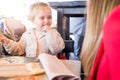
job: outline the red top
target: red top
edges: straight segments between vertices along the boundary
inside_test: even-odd
[[[91,74],[90,75],[89,80],[120,80],[120,6],[118,6],[112,10],[110,14],[107,18],[104,24],[103,25],[103,39],[100,46],[96,59],[92,68]]]

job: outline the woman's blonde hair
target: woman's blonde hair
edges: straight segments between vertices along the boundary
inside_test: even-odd
[[[35,3],[30,6],[29,15],[30,16],[28,16],[30,21],[33,21],[35,16],[37,15],[36,12],[37,11],[41,8],[42,9],[45,7],[49,7],[51,9],[50,5],[48,3],[42,2],[37,2]]]
[[[82,49],[81,54],[81,61],[83,69],[85,75],[85,79],[88,79],[91,69],[92,66],[96,57],[99,47],[102,37],[102,26],[105,19],[109,14],[110,11],[116,6],[120,4],[120,0],[88,0],[87,5],[87,16],[86,29],[85,36]]]

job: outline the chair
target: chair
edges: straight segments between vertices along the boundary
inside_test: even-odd
[[[69,53],[74,51],[74,41],[72,40],[64,40],[65,46],[65,47],[62,52],[58,54],[58,58],[61,59],[69,59]]]

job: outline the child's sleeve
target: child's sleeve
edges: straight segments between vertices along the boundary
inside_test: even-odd
[[[56,54],[60,52],[64,49],[65,45],[63,40],[61,36],[57,31],[58,30],[53,29],[49,31],[46,33],[46,41],[47,45],[50,50],[52,54]]]
[[[25,45],[24,36],[26,35],[22,35],[22,36],[19,42],[18,42],[11,40],[10,41],[7,45],[4,45],[5,48],[8,53],[8,54],[15,55],[23,55],[25,52]]]

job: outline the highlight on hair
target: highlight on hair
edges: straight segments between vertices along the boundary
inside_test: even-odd
[[[28,17],[30,18],[28,19],[32,21],[34,18],[36,14],[36,11],[41,8],[42,9],[45,7],[49,7],[51,9],[50,5],[48,3],[42,2],[37,2],[35,3],[30,6],[29,15]]]
[[[87,3],[87,17],[86,28],[85,37],[83,43],[81,54],[81,61],[85,77],[87,79],[89,76],[91,69],[92,66],[96,57],[99,47],[102,37],[102,26],[106,17],[108,16],[110,11],[116,6],[120,4],[120,0],[88,0]]]

